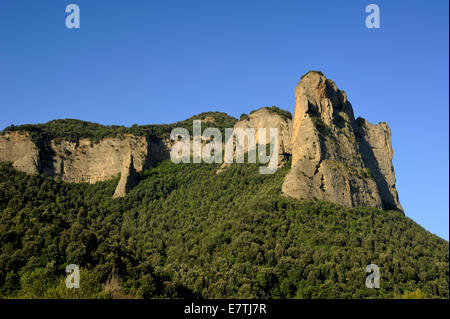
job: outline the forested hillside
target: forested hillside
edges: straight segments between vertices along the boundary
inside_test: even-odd
[[[30,176],[13,169],[10,164],[0,162],[0,297],[58,298],[114,298],[127,297],[138,298],[183,297],[206,298],[232,297],[255,298],[394,298],[402,297],[449,298],[449,243],[430,233],[399,212],[364,208],[352,209],[320,201],[301,201],[279,195],[289,165],[272,175],[260,175],[256,164],[235,164],[216,175],[217,165],[201,164],[177,164],[167,161],[140,174],[139,183],[125,198],[111,199],[118,179],[94,184],[67,184],[39,174]],[[66,264],[78,264],[81,269],[80,289],[69,290],[64,286]],[[368,289],[365,285],[367,264],[377,264],[380,268],[380,289]]]

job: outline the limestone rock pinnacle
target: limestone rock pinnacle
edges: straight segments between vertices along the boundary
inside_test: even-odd
[[[285,179],[282,188],[283,193],[291,197],[309,199],[315,198],[341,204],[352,207],[359,206],[370,206],[385,209],[393,209],[402,210],[395,187],[395,176],[392,164],[392,150],[389,127],[384,123],[373,125],[362,119],[355,120],[352,107],[344,91],[339,90],[334,82],[324,76],[321,72],[311,71],[304,75],[299,82],[295,91],[295,105],[291,146],[292,150],[292,167]]]

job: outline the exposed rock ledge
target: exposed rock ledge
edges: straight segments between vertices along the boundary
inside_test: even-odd
[[[352,107],[344,91],[339,90],[333,81],[327,78],[320,72],[310,71],[302,77],[295,90],[295,109],[293,119],[283,116],[285,111],[268,108],[259,109],[235,124],[234,128],[267,128],[277,127],[279,132],[279,166],[286,165],[288,157],[292,155],[292,166],[282,186],[282,192],[288,196],[305,199],[319,199],[349,206],[371,206],[384,209],[394,209],[402,211],[395,186],[395,175],[392,163],[393,151],[391,144],[391,131],[386,123],[372,124],[361,118],[355,119]],[[54,140],[49,141],[45,151],[34,144],[27,133],[14,131],[0,135],[0,161],[11,161],[16,168],[29,174],[43,173],[68,182],[84,182],[93,183],[110,179],[121,174],[121,178],[113,197],[124,196],[133,186],[136,181],[134,173],[141,171],[153,163],[169,158],[172,143],[168,140],[154,139],[128,134],[106,138],[97,143],[92,143],[90,139],[81,139],[77,142]],[[224,164],[217,173],[223,171],[228,164]]]
[[[0,137],[0,161],[7,161],[12,162],[15,168],[30,174],[37,173],[44,173],[67,182],[82,182],[93,183],[110,179],[119,175],[130,162],[132,157],[132,167],[137,171],[141,171],[153,163],[169,158],[168,146],[161,140],[146,139],[146,137],[127,134],[112,138],[106,138],[97,143],[92,143],[90,139],[82,139],[77,142],[61,140],[49,140],[50,151],[40,150],[27,133],[21,132],[8,132]],[[117,191],[115,196],[125,193]],[[131,188],[127,186],[126,191]]]

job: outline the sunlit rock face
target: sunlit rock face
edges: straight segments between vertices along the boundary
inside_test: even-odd
[[[122,196],[131,189],[133,184],[127,176],[132,176],[132,171],[142,171],[145,168],[158,162],[169,158],[169,149],[165,142],[159,139],[149,139],[143,136],[136,136],[129,134],[120,135],[116,137],[108,137],[96,142],[86,139],[81,139],[76,142],[58,139],[48,140],[48,146],[44,149],[35,144],[26,132],[9,132],[0,136],[0,161],[12,162],[16,169],[30,174],[43,173],[66,182],[78,183],[82,182],[91,183],[108,180],[121,174],[125,184],[119,184],[121,191],[116,193],[116,197]],[[132,170],[126,171],[130,166],[130,158],[132,158]]]
[[[18,170],[31,174],[38,173],[40,168],[39,148],[30,140],[29,134],[20,132],[9,132],[0,136],[0,161],[12,162],[14,167]]]
[[[341,204],[352,207],[359,206],[370,206],[385,209],[393,209],[402,210],[395,187],[395,175],[392,163],[393,150],[392,152],[390,129],[385,122],[374,125],[361,118],[355,120],[352,106],[348,100],[345,92],[338,89],[334,82],[327,78],[320,72],[311,71],[304,75],[299,82],[295,91],[295,107],[292,126],[292,138],[291,142],[292,156],[292,167],[285,179],[282,189],[283,193],[291,197],[307,199],[318,199]]]
[[[350,206],[370,206],[385,209],[394,209],[402,211],[395,186],[395,175],[392,163],[393,153],[390,127],[384,122],[374,125],[361,118],[355,119],[352,106],[348,100],[345,92],[340,90],[332,80],[326,78],[321,72],[310,71],[301,78],[295,90],[295,108],[293,117],[287,112],[274,107],[265,107],[250,113],[235,124],[233,129],[266,128],[266,143],[268,143],[270,128],[278,128],[278,166],[284,166],[292,156],[292,166],[282,185],[282,191],[285,195],[302,199],[318,199]],[[28,174],[41,173],[69,182],[84,182],[93,183],[121,176],[114,197],[124,196],[134,185],[136,181],[135,173],[170,157],[170,150],[173,145],[169,139],[151,138],[129,134],[124,134],[105,138],[95,142],[90,139],[81,139],[75,142],[61,139],[52,139],[45,142],[45,146],[35,144],[27,132],[13,131],[0,135],[0,161],[11,161],[15,168]],[[229,164],[223,164],[216,173],[222,172]],[[214,122],[213,118],[206,117],[203,123]],[[202,149],[205,145],[206,141],[202,141]]]

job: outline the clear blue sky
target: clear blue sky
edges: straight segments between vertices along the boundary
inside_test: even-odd
[[[0,130],[11,124],[37,123],[59,118],[76,118],[100,123],[125,125],[175,122],[204,111],[222,111],[237,117],[242,113],[264,106],[276,105],[293,112],[295,87],[301,75],[310,70],[321,70],[347,93],[357,116],[362,116],[374,124],[385,120],[391,127],[397,183],[400,199],[407,215],[430,231],[449,240],[449,9],[447,0],[408,1],[388,0],[271,1],[225,0],[186,1],[48,0],[43,1],[0,0]],[[366,29],[365,24],[365,6],[371,3],[377,3],[381,10],[381,29]],[[79,4],[81,12],[81,28],[69,30],[65,26],[65,6],[71,3]]]

